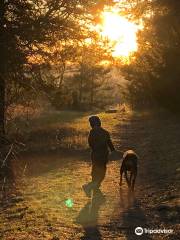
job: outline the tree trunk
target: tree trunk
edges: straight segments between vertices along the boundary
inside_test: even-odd
[[[0,135],[2,138],[5,134],[5,82],[4,78],[0,75]]]
[[[0,74],[0,180],[2,180],[5,173],[4,166],[2,169],[2,164],[4,159],[5,153],[4,137],[5,135],[5,82],[2,76]]]
[[[1,51],[0,62],[0,137],[3,137],[5,134],[5,80],[4,76],[6,72],[5,70],[7,62],[6,59],[7,55],[6,51],[8,50],[5,48],[5,44],[4,43],[9,39],[6,39],[5,28],[5,7],[7,3],[5,0],[0,0],[0,47]]]
[[[66,63],[64,60],[62,63],[62,67],[61,71],[60,78],[58,85],[59,89],[63,88],[62,87],[63,82],[64,78],[64,76],[66,68]]]

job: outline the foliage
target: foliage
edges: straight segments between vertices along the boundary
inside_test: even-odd
[[[74,51],[77,43],[92,35],[92,30],[90,30],[90,25],[95,19],[98,12],[103,9],[103,5],[113,1],[89,1],[73,0],[69,1],[61,0],[42,0],[38,1],[26,0],[0,0],[0,46],[1,50],[0,65],[0,120],[0,129],[1,133],[4,132],[5,109],[6,105],[14,100],[14,94],[17,101],[22,92],[23,89],[33,89],[32,82],[30,81],[29,74],[34,70],[33,66],[34,64],[39,65],[43,63],[48,64],[62,64],[74,56],[76,51]],[[5,97],[5,93],[8,89],[8,93]],[[9,99],[6,101],[6,97]]]
[[[106,60],[111,60],[110,49],[104,47],[104,43],[98,39],[95,33],[92,40],[89,39],[83,43],[79,43],[78,47],[74,48],[74,52],[68,60],[68,55],[64,56],[64,60],[63,63],[55,64],[51,65],[47,63],[35,66],[34,65],[33,77],[40,80],[35,81],[38,85],[38,89],[44,92],[52,105],[57,109],[61,110],[64,109],[71,109],[88,110],[94,106],[101,107],[113,101],[108,101],[107,96],[104,100],[99,92],[106,93],[114,88],[109,86],[110,68],[102,63]],[[74,56],[74,60],[72,56]]]
[[[131,64],[123,69],[127,79],[130,80],[129,91],[133,102],[137,105],[152,105],[152,103],[157,103],[174,111],[178,111],[180,99],[178,92],[180,91],[180,79],[179,77],[180,73],[179,66],[180,52],[180,43],[179,39],[180,33],[179,28],[180,18],[178,12],[179,6],[179,2],[166,0],[162,1],[155,0],[153,1],[141,1],[139,4],[136,0],[131,10],[138,18],[142,17],[144,26],[138,35],[138,52],[133,56]]]
[[[72,79],[76,86],[77,96],[78,94],[78,101],[77,103],[81,108],[83,104],[92,107],[93,105],[97,105],[98,99],[98,91],[103,88],[107,82],[110,69],[102,64],[103,61],[109,58],[109,54],[106,49],[100,46],[96,43],[91,43],[91,44],[82,48],[79,61],[79,66],[78,73],[76,73]]]

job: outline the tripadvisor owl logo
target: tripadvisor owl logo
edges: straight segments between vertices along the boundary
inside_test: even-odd
[[[143,228],[141,227],[136,227],[135,230],[135,234],[140,236],[141,235],[143,234]]]
[[[172,229],[153,229],[138,227],[136,227],[135,230],[135,234],[141,236],[139,235],[146,234],[172,234],[174,230]]]

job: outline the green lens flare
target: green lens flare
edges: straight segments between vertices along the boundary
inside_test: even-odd
[[[72,199],[68,199],[65,201],[65,205],[69,208],[72,208],[73,206],[73,200]]]

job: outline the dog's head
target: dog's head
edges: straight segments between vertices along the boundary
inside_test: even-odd
[[[133,155],[138,159],[139,158],[137,154],[136,154],[134,150],[128,150],[124,152],[122,159],[124,159],[129,155]]]

